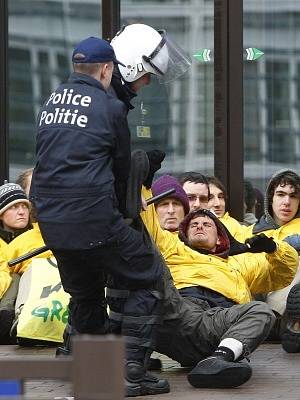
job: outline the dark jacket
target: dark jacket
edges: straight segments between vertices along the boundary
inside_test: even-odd
[[[116,101],[112,104],[101,83],[89,76],[82,74],[72,73],[67,83],[62,84],[50,96],[42,107],[38,116],[37,155],[37,162],[34,170],[30,196],[37,212],[37,217],[45,242],[50,248],[71,249],[88,249],[109,241],[112,235],[111,228],[121,217],[118,208],[115,191],[115,182],[126,181],[130,163],[123,161],[127,159],[127,148],[123,156],[120,136],[123,134],[113,121],[114,116],[121,112],[122,104]],[[120,162],[124,162],[123,171],[120,166]]]
[[[0,239],[1,239],[6,243],[8,244],[9,243],[16,238],[16,237],[30,229],[32,229],[32,225],[29,223],[27,227],[22,229],[15,230],[14,232],[10,232],[4,229],[0,221]]]
[[[113,152],[113,173],[116,178],[115,183],[115,189],[120,211],[126,217],[126,205],[127,185],[129,176],[131,161],[131,143],[130,132],[127,119],[128,111],[133,108],[130,102],[131,98],[136,95],[124,84],[122,84],[119,72],[115,69],[108,92],[110,108],[112,115],[112,121],[115,134],[115,144]]]

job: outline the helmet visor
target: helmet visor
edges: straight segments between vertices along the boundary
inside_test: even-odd
[[[191,59],[175,42],[170,39],[164,31],[158,31],[163,36],[161,41],[153,52],[148,56],[143,56],[144,61],[148,62],[155,71],[158,76],[160,83],[167,83],[172,81],[176,79],[182,75],[187,71],[191,64]]]

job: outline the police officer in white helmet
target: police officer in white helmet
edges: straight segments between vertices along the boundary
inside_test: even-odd
[[[120,177],[115,183],[115,189],[119,204],[118,208],[126,218],[134,217],[129,209],[133,201],[126,201],[127,195],[127,186],[130,169],[131,148],[130,141],[130,133],[127,120],[128,111],[133,108],[131,100],[139,89],[150,83],[151,75],[156,75],[161,83],[168,82],[180,76],[189,68],[191,61],[177,45],[171,41],[165,31],[158,31],[148,25],[140,24],[133,24],[122,28],[111,41],[116,57],[121,57],[123,65],[115,66],[110,89],[111,100],[110,107],[117,138],[117,149],[114,159],[114,175]],[[163,393],[169,391],[168,382],[164,379],[159,379],[147,372],[147,368],[150,355],[154,346],[153,337],[160,318],[160,305],[163,289],[163,266],[160,254],[153,249],[154,259],[152,268],[148,268],[148,275],[153,277],[153,285],[146,290],[143,282],[137,283],[139,273],[137,269],[134,286],[128,281],[127,287],[114,276],[108,276],[107,299],[110,309],[110,326],[113,333],[122,334],[126,341],[126,396],[134,396]],[[164,153],[158,150],[147,152],[149,160],[149,172],[143,183],[150,189],[154,173],[160,168],[160,164],[164,157]],[[152,243],[145,238],[145,244],[148,248],[152,248]],[[133,293],[137,293],[138,303],[132,300]],[[156,279],[158,268],[161,272],[160,278]],[[131,302],[126,302],[129,295]],[[135,249],[127,249],[134,253]],[[132,176],[136,171],[131,171]],[[128,287],[133,289],[128,291]]]
[[[119,66],[119,70],[125,82],[130,83],[130,87],[134,90],[137,82],[141,77],[147,74],[152,74],[157,75],[161,83],[167,83],[177,78],[187,71],[191,63],[190,59],[176,43],[172,41],[164,30],[157,31],[148,25],[140,24],[132,24],[122,28],[112,40],[111,43],[117,57],[122,57],[124,66]]]

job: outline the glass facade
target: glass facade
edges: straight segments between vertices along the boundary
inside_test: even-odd
[[[192,66],[186,74],[174,82],[164,85],[155,82],[141,90],[135,100],[135,110],[129,114],[133,142],[134,146],[143,147],[147,149],[159,146],[166,151],[167,157],[160,172],[167,172],[176,173],[191,170],[197,170],[205,173],[213,171],[213,144],[214,140],[213,105],[214,88],[213,83],[213,61],[210,59],[206,61],[198,61],[193,55],[198,53],[205,49],[213,50],[213,2],[197,0],[185,1],[140,1],[128,0],[121,2],[121,24],[125,25],[136,22],[148,24],[157,29],[165,29],[168,33],[192,58]],[[143,123],[150,127],[150,133],[148,137],[140,138],[137,127]],[[142,115],[144,110],[146,115]]]
[[[161,84],[153,77],[151,85],[142,89],[134,101],[135,109],[131,112],[129,117],[133,146],[148,149],[157,147],[165,150],[167,154],[163,172],[179,172],[187,170],[197,170],[211,173],[213,169],[213,62],[209,60],[205,62],[198,61],[192,56],[203,48],[213,49],[213,2],[200,0],[164,1],[132,1],[121,0],[121,24],[139,22],[148,24],[158,29],[163,27],[168,33],[193,59],[191,68],[186,74],[176,81],[166,85]],[[10,146],[10,175],[12,180],[20,170],[34,165],[35,121],[40,105],[53,89],[68,76],[71,69],[70,57],[74,44],[83,38],[92,35],[101,36],[101,2],[97,0],[88,0],[83,4],[76,0],[71,1],[65,0],[57,1],[9,0],[9,92],[10,126],[9,130]]]
[[[299,172],[299,125],[300,121],[299,116],[299,59],[300,52],[299,35],[300,4],[298,0],[284,2],[277,0],[244,0],[244,46],[245,50],[244,69],[244,127],[245,149],[245,176],[255,182],[257,186],[264,190],[265,183],[276,170],[283,168],[292,168]],[[259,57],[251,61],[251,52],[245,53],[249,48],[254,48]],[[259,56],[256,49],[260,50],[263,54]]]
[[[213,173],[214,153],[214,0],[121,0],[121,24],[140,22],[148,24],[158,29],[163,27],[193,59],[191,69],[178,80],[166,85],[160,85],[153,77],[151,85],[142,89],[134,102],[135,108],[129,115],[133,146],[147,149],[157,147],[166,150],[167,156],[162,171],[176,173],[189,170]],[[244,61],[244,170],[245,178],[249,179],[262,190],[273,172],[281,168],[300,168],[300,136],[299,132],[300,118],[300,57],[299,40],[300,2],[296,0],[244,0]],[[83,38],[92,35],[101,36],[102,27],[101,0],[87,0],[83,2],[76,0],[9,0],[9,138],[10,180],[14,179],[19,171],[34,165],[35,121],[41,103],[57,85],[67,77],[71,69],[70,57],[74,44]]]
[[[95,1],[84,4],[78,1],[57,1],[53,0],[43,1],[26,0],[22,1],[10,0],[8,4],[9,22],[9,142],[10,172],[10,179],[13,180],[20,170],[34,165],[35,159],[35,137],[36,131],[35,122],[40,106],[53,89],[57,87],[60,82],[65,81],[71,70],[71,55],[75,43],[88,36],[101,36],[101,2]]]

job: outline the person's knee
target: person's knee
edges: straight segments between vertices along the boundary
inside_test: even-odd
[[[108,319],[106,306],[106,302],[101,300],[97,301],[76,301],[75,302],[73,298],[71,321],[72,319],[72,325],[79,333],[96,334],[102,334],[107,332],[108,328]]]
[[[258,315],[262,316],[264,321],[265,319],[271,327],[273,326],[276,320],[276,317],[274,313],[268,305],[269,304],[262,302],[258,301],[254,301],[250,303],[251,305],[251,311]]]

